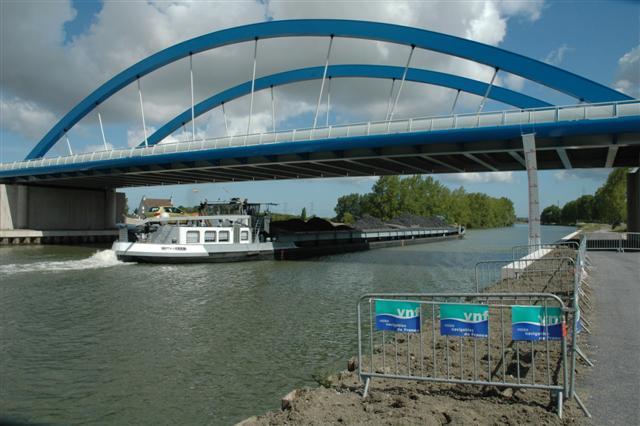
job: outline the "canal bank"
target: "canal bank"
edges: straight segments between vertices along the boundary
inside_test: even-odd
[[[348,369],[319,380],[321,388],[305,388],[292,391],[283,398],[281,411],[251,417],[240,423],[244,426],[253,425],[302,424],[422,424],[592,424],[575,401],[570,399],[565,402],[562,419],[555,413],[553,399],[547,390],[525,389],[487,385],[480,386],[399,380],[377,379],[371,385],[367,396],[363,397],[364,385],[358,375],[357,357],[348,361]],[[519,350],[512,342],[507,350],[510,365],[506,370],[514,384],[517,364],[517,383],[535,382],[535,377],[560,374],[563,367],[561,352],[552,352],[549,357],[549,343],[546,347],[546,373],[544,363],[544,346],[535,349],[537,361],[532,361],[533,343],[530,352]],[[395,355],[395,374],[398,374],[398,360],[413,359],[414,367],[422,369],[423,350],[415,347],[422,344],[422,330],[419,343],[416,336],[412,345],[408,340],[415,336],[402,333],[385,348],[371,348],[371,356],[367,350],[362,361],[367,364],[372,363],[368,359],[376,354],[387,352],[387,367],[384,367],[384,355],[375,355],[380,362],[375,372],[393,374],[393,360]],[[519,278],[505,277],[498,283],[486,288],[483,292],[502,293],[553,292],[548,285],[561,281],[543,274],[534,273]],[[452,371],[465,365],[470,366],[477,364],[475,344],[472,352],[462,350],[462,338],[459,347],[454,337],[452,344],[446,341],[446,361],[440,359],[438,363],[446,362],[449,377],[449,352],[453,361]],[[562,248],[548,251],[539,262],[554,262],[552,276],[559,274],[557,261],[575,250]],[[500,359],[505,349],[504,341],[501,346],[494,343],[490,354],[483,356],[482,360]],[[495,330],[505,327],[500,309],[500,317],[493,316],[488,327]],[[579,363],[577,370],[580,383],[588,371]],[[440,348],[441,342],[437,343],[433,336],[433,355]],[[585,337],[583,333],[578,336],[580,347],[584,346]],[[543,267],[529,261],[529,266],[536,271]],[[430,369],[431,360],[425,359],[426,369]],[[571,284],[573,272],[567,278]],[[425,336],[428,347],[431,339]],[[427,348],[425,354],[432,350]]]

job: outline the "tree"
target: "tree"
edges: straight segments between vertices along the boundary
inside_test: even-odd
[[[306,207],[303,207],[300,216],[301,220],[305,221],[307,220],[307,216]]]
[[[578,205],[576,200],[568,202],[564,205],[561,211],[561,219],[562,223],[567,224],[576,224],[577,220],[579,214]]]
[[[336,207],[333,209],[336,213],[336,220],[343,222],[345,222],[344,216],[348,213],[354,218],[358,218],[362,216],[362,212],[363,196],[354,192],[353,194],[346,195],[338,198]]]
[[[339,198],[335,210],[337,215],[336,220],[347,223],[366,214],[373,216],[386,221],[403,214],[410,214],[427,217],[432,216],[444,216],[449,223],[463,224],[471,227],[480,228],[513,225],[516,219],[513,204],[508,198],[493,198],[481,193],[467,194],[462,187],[452,191],[433,178],[416,175],[403,178],[395,176],[380,177],[373,187],[371,193],[363,195],[351,194]]]
[[[556,205],[552,205],[545,208],[542,212],[540,216],[542,224],[557,224],[561,223],[561,214],[562,210]]]
[[[608,223],[625,222],[627,217],[626,204],[626,180],[627,168],[620,168],[612,171],[609,175],[606,182],[596,191],[594,202],[594,209],[597,219],[603,222]]]
[[[576,220],[578,221],[591,222],[594,218],[594,211],[595,197],[591,195],[584,195],[575,200],[577,208],[577,215]]]
[[[379,178],[372,188],[371,205],[372,210],[370,214],[383,220],[389,220],[395,217],[401,213],[400,180],[399,176],[384,176]]]
[[[351,224],[355,223],[355,219],[351,213],[347,212],[342,216],[342,222],[346,224]]]

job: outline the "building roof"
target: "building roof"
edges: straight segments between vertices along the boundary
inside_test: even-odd
[[[163,206],[173,206],[171,197],[170,199],[168,199],[167,199],[144,198],[142,202],[146,207]]]

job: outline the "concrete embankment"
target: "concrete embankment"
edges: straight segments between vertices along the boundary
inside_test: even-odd
[[[0,246],[5,245],[34,244],[75,244],[98,243],[110,243],[116,240],[118,236],[118,230],[45,230],[15,229],[17,230],[0,230]]]

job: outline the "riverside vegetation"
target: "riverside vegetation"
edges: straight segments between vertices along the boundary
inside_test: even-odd
[[[579,222],[594,222],[610,224],[625,222],[627,218],[626,199],[626,176],[628,168],[620,168],[612,171],[603,185],[592,195],[584,195],[572,201],[567,202],[562,208],[556,205],[547,206],[541,213],[541,224],[573,225]]]
[[[447,222],[465,225],[469,228],[486,228],[510,226],[515,223],[516,217],[512,201],[505,197],[497,198],[480,193],[468,193],[461,187],[452,191],[433,178],[416,175],[403,178],[396,176],[383,176],[375,183],[370,193],[364,194],[353,193],[339,198],[335,209],[337,221],[350,224],[367,215],[386,221],[390,220],[403,214],[411,214],[425,217],[440,216]]]

